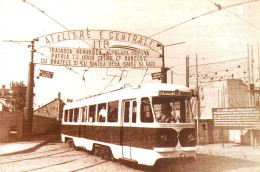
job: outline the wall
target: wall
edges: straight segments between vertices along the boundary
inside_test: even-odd
[[[59,99],[54,99],[54,100],[37,109],[34,111],[33,124],[33,135],[37,135],[51,133],[56,133],[60,131],[61,114],[63,109],[64,103]]]
[[[13,141],[21,138],[22,128],[23,113],[15,112],[0,112],[0,142],[4,142]],[[10,133],[10,131],[17,131],[17,133]]]
[[[58,128],[58,121],[56,119],[50,118],[45,117],[41,116],[34,115],[33,120],[33,132],[32,130],[33,135],[38,135],[50,133],[57,133],[59,131]]]
[[[241,81],[242,80],[234,79],[228,79],[228,80],[210,83],[206,86],[200,88],[201,108],[201,118],[210,119],[212,119],[212,108],[216,108],[237,107],[249,107],[250,105],[249,97],[248,86]]]

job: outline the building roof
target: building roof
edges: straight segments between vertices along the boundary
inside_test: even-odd
[[[11,89],[1,88],[0,89],[0,98],[1,98],[11,97],[12,93],[11,95]]]
[[[57,98],[55,98],[55,99],[40,107],[35,109],[34,111],[36,111],[41,109],[56,101],[56,100],[60,100]],[[62,103],[66,104],[63,102],[65,101],[63,101],[60,99]]]

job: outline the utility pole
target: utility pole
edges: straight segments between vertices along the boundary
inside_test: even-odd
[[[257,47],[258,61],[258,68],[259,76],[258,79],[260,83],[260,62],[259,49],[259,43],[257,43]]]
[[[165,68],[165,62],[164,47],[166,47],[176,45],[186,43],[184,42],[179,42],[181,43],[177,43],[166,45],[159,44],[157,45],[158,47],[161,46],[162,50],[162,54],[159,56],[162,57],[162,64],[161,73],[162,77],[161,79],[161,83],[167,83],[167,72],[169,69],[170,68]]]
[[[173,84],[173,70],[171,70],[171,84]]]
[[[250,67],[250,61],[249,48],[249,44],[247,44],[247,49],[248,55],[247,59],[248,57],[248,65],[247,63],[248,67],[248,77],[249,91],[249,98],[250,102],[249,103],[251,107],[252,105],[251,92],[250,88],[251,84],[251,79],[250,72],[251,74]]]
[[[24,114],[23,127],[23,138],[30,139],[32,135],[33,119],[33,99],[34,95],[33,91],[34,85],[34,54],[36,51],[34,48],[35,41],[38,41],[38,39],[33,39],[28,47],[31,47],[31,60],[29,64],[28,76],[27,87],[26,102],[26,106]]]
[[[189,55],[187,55],[186,58],[186,87],[189,87]]]
[[[200,144],[199,137],[200,139],[199,134],[199,127],[200,111],[200,99],[199,90],[198,75],[199,77],[198,72],[198,64],[197,53],[196,56],[196,83],[197,99],[197,103],[198,107],[197,112],[198,110],[197,117],[197,143],[198,145]]]
[[[162,49],[162,54],[161,55],[162,59],[162,63],[161,74],[162,74],[161,83],[167,83],[167,70],[169,69],[165,68],[165,62],[164,51],[164,47],[165,46],[161,45]]]
[[[251,64],[252,78],[251,90],[253,93],[253,97],[252,106],[255,106],[255,92],[254,89],[255,91],[254,78],[254,69],[253,62],[254,64],[253,51],[253,47],[251,44]]]

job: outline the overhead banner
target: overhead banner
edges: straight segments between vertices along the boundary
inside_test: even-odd
[[[64,41],[71,40],[82,40],[80,41],[89,40],[109,40],[114,41],[125,42],[138,45],[143,46],[152,50],[155,51],[159,52],[161,49],[161,43],[151,38],[144,36],[132,33],[110,30],[95,30],[87,29],[85,30],[73,30],[61,32],[54,33],[39,37],[39,41],[38,41],[36,46],[39,47],[46,45],[50,45]],[[94,45],[92,45],[91,48],[98,48]]]
[[[119,49],[100,48],[96,49],[92,48],[81,48],[59,47],[49,47],[45,49],[44,53],[46,57],[41,57],[40,59],[36,59],[35,62],[39,64],[50,65],[62,66],[81,67],[86,67],[109,68],[147,68],[145,67],[152,68],[160,68],[162,65],[162,59],[158,57],[158,54],[153,51],[149,49],[134,49],[136,48],[130,49],[117,48]]]

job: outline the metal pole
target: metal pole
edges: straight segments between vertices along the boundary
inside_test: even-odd
[[[173,70],[171,70],[171,84],[173,84]]]
[[[247,44],[247,49],[248,55],[247,59],[248,57],[248,65],[247,63],[248,67],[248,77],[249,91],[249,97],[250,103],[249,101],[250,106],[252,106],[252,102],[250,88],[251,83],[250,68],[250,61],[249,48],[249,44]]]
[[[35,41],[38,41],[38,39],[33,39],[31,42],[31,60],[29,64],[28,76],[27,87],[26,104],[24,121],[23,122],[23,138],[28,139],[29,139],[32,137],[33,119],[33,99],[34,95],[33,91],[34,83],[34,52],[36,52],[34,48],[34,45]]]
[[[200,139],[199,134],[199,125],[200,111],[200,98],[199,91],[198,76],[198,64],[197,53],[196,56],[196,85],[197,89],[196,87],[197,93],[197,103],[198,107],[197,122],[197,143],[198,145],[200,144],[199,137]]]
[[[166,70],[165,65],[164,50],[164,46],[162,45],[161,44],[162,48],[162,64],[161,73],[163,77],[162,76],[161,83],[167,83],[167,68]]]
[[[260,62],[259,49],[259,43],[257,43],[257,47],[258,61],[258,68],[259,76],[258,79],[260,83]]]
[[[252,83],[253,87],[252,85],[253,91],[252,89],[253,93],[253,98],[252,105],[255,106],[255,98],[254,83],[254,69],[253,62],[254,64],[253,51],[253,47],[251,44],[251,64],[252,78]]]
[[[186,58],[186,87],[189,87],[189,54]]]

